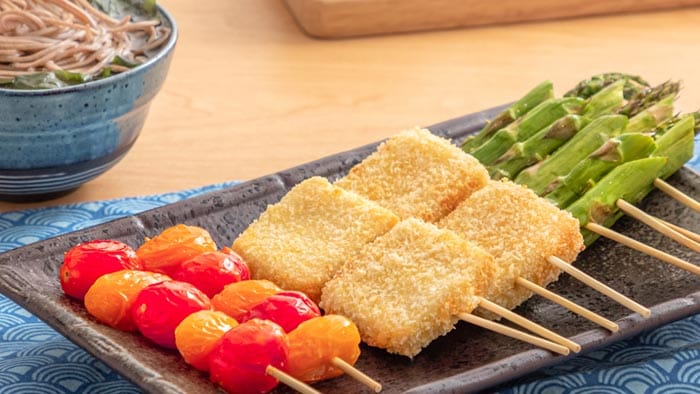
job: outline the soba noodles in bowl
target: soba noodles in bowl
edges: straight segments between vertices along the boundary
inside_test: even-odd
[[[146,118],[150,103],[161,87],[167,74],[177,38],[177,29],[173,18],[152,0],[0,0],[0,199],[24,201],[49,198],[68,192],[105,171],[118,162],[135,142]]]

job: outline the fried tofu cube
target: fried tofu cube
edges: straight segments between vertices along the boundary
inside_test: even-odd
[[[319,300],[322,287],[346,261],[356,254],[364,244],[389,231],[400,220],[396,215],[375,203],[357,195],[332,185],[323,177],[312,177],[296,185],[277,203],[268,207],[233,243],[233,248],[249,265],[253,278],[271,280],[284,289],[302,291],[315,301]]]
[[[549,256],[556,256],[567,262],[573,262],[584,247],[578,221],[569,213],[559,209],[547,200],[538,196],[527,187],[508,181],[489,181],[487,186],[474,193],[438,223],[439,227],[452,230],[484,249],[493,256],[500,272],[485,298],[507,308],[512,309],[527,299],[533,294],[515,283],[518,276],[522,277],[544,287],[558,278],[560,270],[546,260]]]
[[[403,219],[414,217],[433,223],[447,214],[473,192],[485,186],[489,178],[487,171],[476,159],[467,154],[447,140],[432,134],[429,130],[416,128],[402,132],[380,144],[377,150],[360,163],[352,168],[346,176],[335,182],[337,186],[356,193],[376,202],[395,213]]]
[[[478,303],[478,295],[485,291],[492,279],[493,258],[480,248],[466,241],[452,231],[439,229],[434,225],[415,219],[404,220],[390,231],[364,247],[358,255],[348,261],[334,278],[329,281],[323,289],[321,306],[328,313],[340,314],[348,317],[357,325],[363,341],[372,346],[383,348],[392,353],[413,357],[436,338],[452,330],[457,320],[456,314],[471,312]]]

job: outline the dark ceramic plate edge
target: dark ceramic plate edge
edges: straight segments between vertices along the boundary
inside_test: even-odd
[[[360,158],[372,151],[378,142],[349,151],[340,153],[267,176],[120,219],[42,241],[0,254],[0,291],[139,386],[149,392],[183,392],[176,383],[147,364],[135,359],[127,346],[103,335],[100,330],[111,330],[92,323],[88,324],[89,318],[84,312],[70,312],[71,301],[64,298],[58,299],[42,294],[42,287],[34,285],[13,270],[14,265],[31,256],[35,259],[41,258],[51,264],[50,260],[65,250],[65,242],[72,244],[96,238],[110,230],[110,237],[137,235],[141,238],[163,228],[164,222],[197,222],[205,214],[204,203],[208,204],[205,210],[210,210],[220,196],[233,197],[234,204],[222,205],[213,209],[230,209],[236,205],[254,202],[263,205],[276,201],[290,187],[304,178],[314,175],[333,177],[342,174]],[[518,353],[491,363],[413,388],[409,392],[459,392],[483,390],[516,378],[540,368],[558,363],[566,359],[542,350],[535,349]],[[573,338],[583,345],[586,352],[669,322],[700,312],[700,292],[652,306],[653,318],[643,319],[634,313],[618,320],[621,332],[612,335],[600,328],[576,334]],[[504,107],[499,107],[447,121],[428,127],[435,133],[457,141],[480,128],[486,120]],[[184,379],[202,378],[198,373],[183,369]],[[216,239],[219,244],[228,244],[238,234],[227,234],[227,240]],[[143,340],[139,338],[132,338],[135,343]],[[45,266],[45,271],[51,271],[51,267]],[[242,218],[248,222],[254,218]]]

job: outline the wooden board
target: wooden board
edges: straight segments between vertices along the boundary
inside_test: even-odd
[[[354,36],[485,25],[618,13],[650,11],[700,5],[700,0],[525,0],[354,0],[286,0],[288,6],[303,29],[310,35],[325,38],[337,38]]]

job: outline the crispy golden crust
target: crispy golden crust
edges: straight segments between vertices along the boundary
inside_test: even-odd
[[[302,291],[317,302],[320,298],[321,288],[336,272],[345,261],[352,256],[364,245],[390,230],[399,220],[397,216],[373,202],[329,184],[325,178],[313,177],[300,183],[287,193],[280,202],[271,206],[234,241],[233,250],[244,258],[250,267],[253,278],[270,280],[285,289]]]
[[[412,357],[417,354],[434,339],[452,330],[456,321],[455,315],[461,312],[470,313],[479,301],[474,295],[483,292],[492,278],[493,258],[478,247],[464,240],[452,231],[439,229],[435,226],[416,219],[408,219],[396,225],[391,231],[365,246],[357,256],[346,263],[336,276],[327,283],[323,290],[321,304],[327,313],[342,314],[351,319],[359,328],[363,341],[370,345],[384,348],[390,352]]]
[[[514,283],[518,275],[543,286],[556,280],[560,271],[545,260],[550,256],[556,256],[568,262],[573,262],[578,254],[584,247],[578,221],[567,212],[559,209],[527,188],[508,181],[489,181],[487,186],[474,193],[457,207],[453,212],[440,221],[439,227],[446,228],[454,231],[483,248],[493,256],[501,272],[491,289],[486,293],[486,298],[508,308],[512,309],[531,296],[530,292]]]
[[[428,130],[415,128],[403,132],[381,144],[376,151],[350,170],[349,174],[335,183],[339,187],[352,191],[378,203],[398,215],[403,219],[414,217],[430,222],[435,222],[454,209],[457,205],[474,191],[486,185],[488,178],[487,170],[475,159],[452,144],[447,140],[431,134]]]

